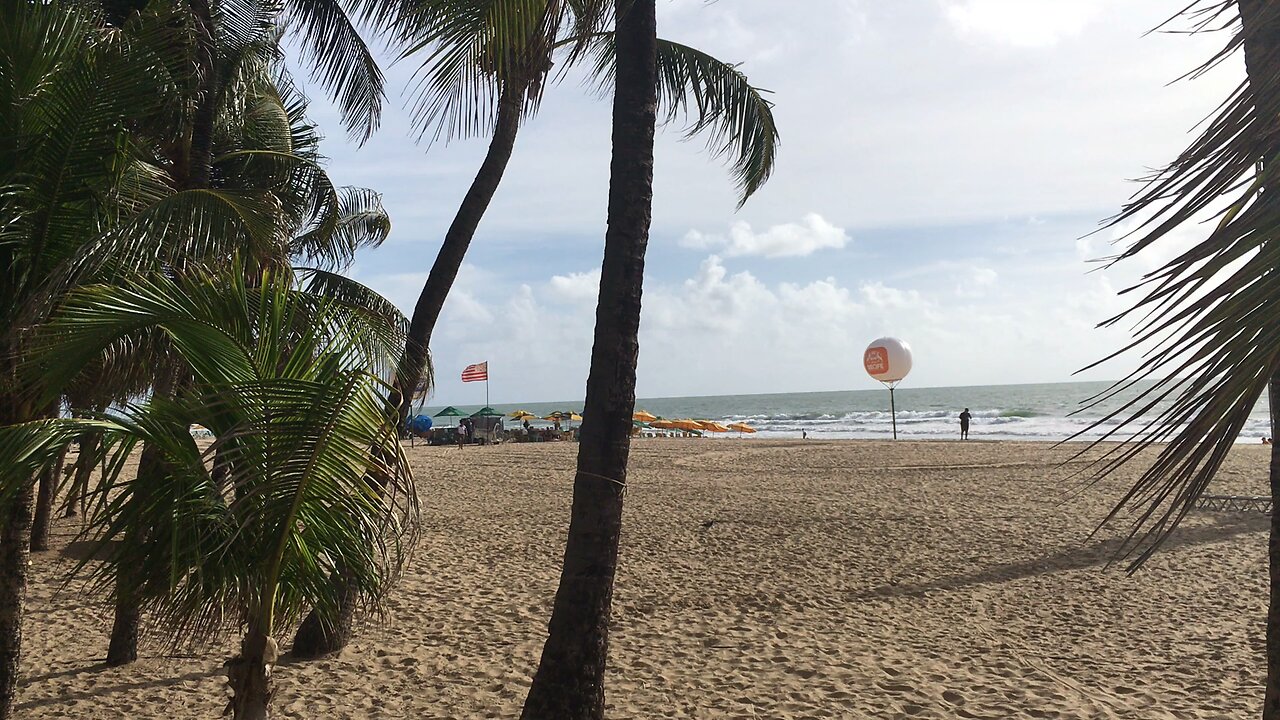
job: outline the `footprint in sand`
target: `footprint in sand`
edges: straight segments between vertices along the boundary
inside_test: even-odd
[[[953,690],[947,690],[942,693],[943,700],[955,706],[961,706],[965,703],[965,699],[962,694]]]

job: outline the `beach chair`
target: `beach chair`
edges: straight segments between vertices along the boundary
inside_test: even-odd
[[[1271,498],[1267,496],[1245,496],[1214,494],[1203,494],[1197,499],[1195,508],[1204,510],[1240,512],[1257,512],[1270,514],[1272,510]]]

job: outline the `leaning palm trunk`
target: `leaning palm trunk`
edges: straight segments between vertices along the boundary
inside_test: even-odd
[[[523,89],[504,83],[493,136],[484,160],[450,226],[415,307],[410,323],[404,356],[396,384],[399,394],[400,420],[406,417],[428,357],[431,337],[444,305],[482,218],[496,192],[512,154],[520,123]]]
[[[604,678],[613,587],[618,553],[635,388],[644,259],[651,219],[654,133],[656,122],[656,25],[654,0],[619,0],[617,14],[617,77],[614,104],[608,219],[591,365],[588,381],[570,524],[561,576],[549,626],[549,635],[522,714],[526,720],[586,720],[604,716]]]
[[[33,492],[30,482],[23,482],[0,517],[4,524],[0,528],[0,720],[6,720],[12,716],[21,662],[22,627],[25,605]],[[22,409],[25,404],[16,396],[0,397],[0,426],[28,420]]]
[[[402,361],[398,370],[392,402],[398,409],[400,422],[407,416],[417,387],[421,382],[428,357],[430,340],[446,300],[483,216],[496,192],[512,154],[519,127],[523,90],[504,89],[499,106],[494,134],[483,162],[452,222],[416,305],[410,324]],[[324,622],[314,610],[306,617],[295,635],[292,652],[295,657],[312,658],[342,650],[351,640],[355,608],[346,599],[335,620]],[[340,575],[334,582],[345,584],[348,580]],[[353,598],[352,594],[344,593],[343,598]]]

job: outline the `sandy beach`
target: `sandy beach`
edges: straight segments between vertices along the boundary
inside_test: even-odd
[[[655,440],[634,444],[606,694],[611,718],[1215,718],[1252,716],[1262,700],[1267,518],[1260,514],[1196,512],[1137,575],[1107,565],[1124,522],[1086,539],[1138,466],[1092,490],[1080,491],[1079,463],[1062,465],[1077,448],[1036,443],[705,440]],[[420,548],[384,619],[367,619],[355,643],[339,655],[313,662],[284,662],[277,670],[277,715],[290,718],[516,718],[540,651],[567,525],[575,445],[550,443],[487,447],[411,449],[425,516]],[[194,656],[168,653],[161,637],[149,640],[142,660],[127,668],[103,667],[111,614],[61,580],[74,563],[63,551],[77,525],[59,520],[53,551],[34,555],[18,716],[28,718],[212,718],[226,703],[221,664],[231,645]],[[1268,447],[1238,446],[1211,491],[1238,494],[1265,494]]]

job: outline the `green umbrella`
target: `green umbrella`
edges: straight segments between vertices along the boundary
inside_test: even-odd
[[[471,414],[471,417],[505,417],[505,415],[493,409],[492,407],[487,406],[476,412]]]
[[[467,414],[452,406],[448,406],[433,416],[434,417],[463,417]]]

